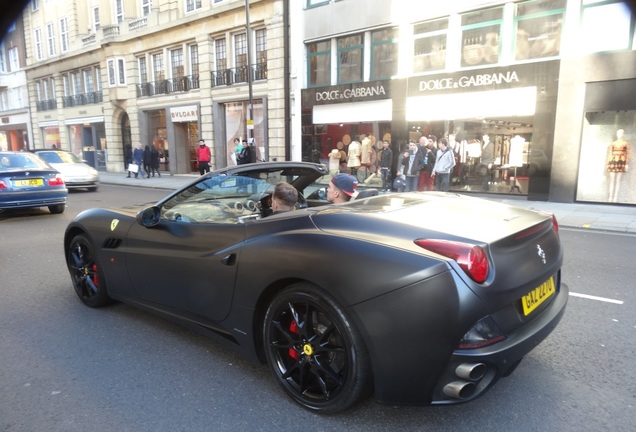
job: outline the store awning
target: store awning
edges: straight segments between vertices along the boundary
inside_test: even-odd
[[[517,117],[534,115],[536,107],[537,88],[533,86],[520,88],[479,92],[440,94],[425,96],[419,96],[407,98],[406,109],[406,121],[428,121],[466,119],[470,118]]]
[[[331,124],[361,122],[382,121],[392,121],[392,100],[386,98],[385,100],[325,105],[318,105],[313,107],[313,124]]]

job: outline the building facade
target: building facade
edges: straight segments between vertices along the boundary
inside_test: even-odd
[[[22,17],[18,18],[9,28],[6,35],[0,44],[0,150],[22,150],[28,147],[31,134],[31,126],[27,86],[27,81],[25,69],[26,63],[26,52]]]
[[[86,1],[66,0],[63,8],[59,2],[32,1],[23,13],[27,64],[26,71],[33,129],[32,148],[56,147],[72,151],[99,169],[117,173],[125,170],[124,154],[127,146],[154,145],[160,150],[162,169],[174,174],[196,172],[195,150],[199,139],[204,139],[213,154],[212,167],[219,168],[233,163],[234,138],[245,140],[253,145],[255,161],[287,157],[285,138],[285,101],[289,88],[285,80],[285,31],[284,6],[281,0],[254,0],[248,3],[243,0],[136,0],[92,0]]]
[[[628,1],[562,0],[428,2],[416,5],[410,1],[307,0],[303,13],[305,54],[305,83],[302,92],[301,125],[302,159],[327,161],[333,149],[341,153],[341,170],[348,170],[347,159],[350,144],[369,138],[375,149],[355,172],[360,181],[367,181],[377,170],[376,159],[384,139],[390,140],[394,156],[394,175],[402,171],[400,156],[412,139],[447,137],[457,157],[450,190],[524,195],[533,200],[612,202],[636,205],[636,176],[629,168],[630,144],[636,137],[634,85],[636,74],[635,14]]]

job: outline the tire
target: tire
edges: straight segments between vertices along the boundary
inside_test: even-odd
[[[57,204],[59,205],[54,205],[48,206],[50,213],[55,214],[60,214],[64,212],[66,207],[65,204]]]
[[[90,192],[96,192],[98,188],[98,186],[92,186],[94,187],[89,187],[86,189]]]
[[[80,234],[73,238],[67,251],[67,264],[74,288],[76,293],[82,302],[88,306],[95,308],[104,306],[112,302],[108,295],[105,281],[101,267],[96,257],[94,249],[86,235]]]
[[[299,283],[289,287],[277,295],[270,304],[265,315],[263,329],[264,346],[268,364],[275,378],[290,397],[303,407],[320,413],[331,414],[340,412],[350,407],[368,394],[370,378],[370,361],[361,337],[347,317],[343,309],[329,296],[310,284]]]

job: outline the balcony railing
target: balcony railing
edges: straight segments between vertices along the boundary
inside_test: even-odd
[[[193,75],[191,76],[186,76],[169,79],[145,83],[136,85],[137,97],[149,97],[151,96],[169,94],[179,92],[185,92],[190,90],[199,88],[199,75]]]
[[[96,91],[83,94],[62,97],[63,107],[70,107],[91,104],[99,103],[103,102],[103,95],[102,91]]]
[[[38,111],[44,111],[53,110],[57,108],[57,104],[55,99],[48,99],[50,100],[45,100],[39,101],[36,103],[36,107]]]
[[[108,25],[102,27],[104,37],[111,37],[118,36],[120,33],[120,29],[118,25]]]
[[[248,80],[247,72],[248,70],[246,66],[224,69],[211,72],[211,77],[212,87],[216,86],[229,85],[241,83],[246,83]],[[254,64],[250,69],[252,76],[252,81],[262,80],[267,79],[267,67],[266,63]]]

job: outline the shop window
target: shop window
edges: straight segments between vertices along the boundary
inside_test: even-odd
[[[308,53],[308,65],[309,85],[312,86],[331,85],[331,45],[330,41],[322,41],[313,43],[307,45]]]
[[[604,2],[601,5],[599,0],[584,0],[583,5],[580,30],[581,42],[580,46],[584,48],[588,52],[595,52],[610,51],[630,49],[632,33],[632,18],[629,6],[627,2]]]
[[[393,28],[375,31],[371,33],[371,79],[380,79],[389,78],[397,73],[398,59],[398,29]]]
[[[500,53],[501,29],[503,18],[503,8],[499,7],[465,14],[461,16],[462,30],[462,43],[461,66],[466,67],[495,64],[498,62]]]
[[[414,48],[413,71],[416,73],[444,69],[446,63],[448,18],[444,18],[415,25],[414,30]]]
[[[560,50],[562,29],[566,0],[535,0],[517,4],[516,17],[516,35],[515,60],[523,60],[559,56]]]
[[[346,83],[357,82],[362,81],[363,75],[363,52],[364,48],[362,35],[353,35],[339,38],[337,42],[338,50],[338,84]]]

